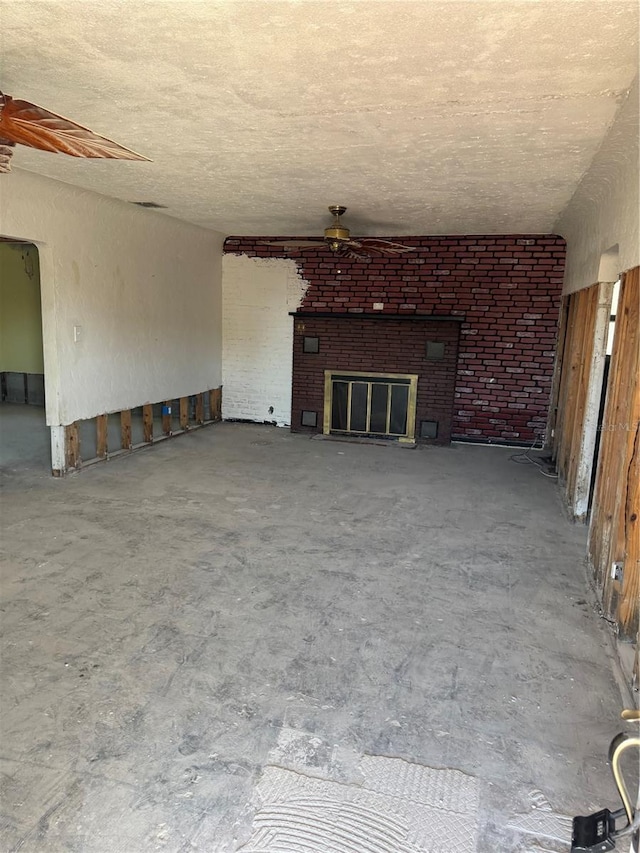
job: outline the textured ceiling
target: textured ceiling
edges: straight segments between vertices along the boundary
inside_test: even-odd
[[[167,206],[166,214],[230,234],[316,234],[328,223],[327,204],[348,205],[345,223],[360,235],[549,232],[586,172],[638,70],[638,0],[409,0],[299,0],[295,2],[240,0],[100,0],[0,0],[1,90],[64,115],[152,158],[153,162],[85,161],[17,147],[13,165],[125,200],[153,201]]]

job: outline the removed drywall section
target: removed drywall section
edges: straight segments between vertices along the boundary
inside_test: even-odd
[[[214,423],[221,420],[221,388],[174,400],[145,405],[132,410],[99,415],[95,418],[76,422],[70,425],[52,428],[52,458],[55,463],[51,473],[58,478],[70,471],[119,456]],[[157,430],[154,435],[154,420],[157,424]],[[62,446],[58,445],[62,431]]]
[[[148,401],[175,399],[221,385],[221,253],[223,236],[157,213],[17,169],[1,178],[0,234],[37,243],[40,253],[44,352],[46,371],[47,422],[51,425],[66,424],[105,413],[130,409]],[[120,170],[140,168],[141,164],[114,162],[108,166]]]
[[[638,344],[640,337],[638,306],[640,302],[640,268],[625,274],[621,286],[606,402],[602,423],[602,436],[589,535],[589,555],[595,572],[596,582],[602,593],[604,614],[615,621],[619,638],[638,644],[640,587],[640,543],[638,513],[640,506],[640,360]]]
[[[603,282],[564,297],[567,304],[565,326],[561,333],[563,338],[562,369],[554,409],[557,413],[552,440],[553,452],[568,508],[576,520],[585,521],[589,508],[591,478],[599,423],[599,412],[603,390],[603,379],[605,368],[607,335],[610,321],[613,283]]]
[[[27,244],[0,242],[0,372],[44,374],[40,293],[40,280],[38,252],[35,246]]]
[[[570,293],[596,283],[599,279],[601,256],[618,244],[618,273],[640,265],[640,239],[639,146],[638,77],[627,98],[600,149],[554,229],[565,237],[567,244],[567,254],[564,293]]]
[[[223,262],[223,344],[222,351],[223,369],[222,378],[223,390],[222,414],[224,420],[235,419],[274,423],[280,426],[289,425],[291,416],[292,356],[293,329],[289,312],[297,310],[303,299],[308,285],[300,275],[294,260],[252,258],[241,255],[225,255]]]

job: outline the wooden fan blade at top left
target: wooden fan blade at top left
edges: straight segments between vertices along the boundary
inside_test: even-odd
[[[41,150],[83,158],[120,159],[128,160],[149,161],[149,158],[135,152],[72,121],[38,106],[22,100],[15,100],[10,96],[0,93],[0,138]]]

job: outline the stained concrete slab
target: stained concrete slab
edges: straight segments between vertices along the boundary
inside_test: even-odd
[[[393,447],[315,441],[273,427],[221,423],[55,481],[32,468],[3,478],[1,849],[9,851],[202,851],[228,853],[250,843],[260,811],[258,795],[274,766],[333,784],[358,784],[356,770],[368,756],[402,760],[418,767],[456,771],[473,780],[479,795],[473,837],[476,851],[566,850],[566,839],[535,838],[521,829],[542,795],[560,817],[618,804],[606,764],[607,743],[620,728],[621,697],[607,627],[597,614],[584,569],[585,530],[566,521],[553,483],[531,466],[512,464],[509,449],[458,445],[406,451]],[[296,753],[273,761],[284,732],[296,732]],[[324,771],[342,755],[345,779]]]

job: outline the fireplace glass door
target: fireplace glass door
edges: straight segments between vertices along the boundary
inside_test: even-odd
[[[414,441],[417,376],[398,374],[368,374],[356,372],[340,373],[325,370],[325,392],[324,433],[393,439],[405,441]]]

